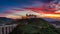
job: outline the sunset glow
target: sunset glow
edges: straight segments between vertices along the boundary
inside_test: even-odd
[[[5,12],[1,14],[0,14],[0,17],[7,17],[7,18],[20,19],[22,18],[22,15],[24,18],[27,17],[26,14],[32,14],[38,16],[39,18],[53,18],[54,19],[54,18],[60,19],[60,3],[56,4],[53,1],[48,3],[38,2],[35,1],[35,2],[33,2],[34,5],[31,6],[28,6],[24,8],[15,8],[14,7],[9,10],[8,10]],[[39,4],[39,6],[36,7],[34,7],[34,5],[36,6],[36,4],[38,5]],[[41,4],[41,5],[40,5]]]
[[[14,13],[14,10],[12,14],[9,14],[5,17],[10,18],[17,19],[21,19],[23,15],[24,18],[26,15],[27,14],[32,14],[36,15],[40,18],[53,18],[54,19],[55,18],[60,19],[60,16],[59,11],[49,12],[46,11],[46,12],[39,10],[38,11],[35,9],[37,11],[32,10],[34,11],[30,10],[26,10],[26,9],[22,11],[15,11]],[[38,12],[39,11],[41,12]]]

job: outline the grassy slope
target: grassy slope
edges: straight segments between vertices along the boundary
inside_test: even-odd
[[[30,19],[24,19],[16,21],[19,22],[19,25],[11,32],[8,34],[58,34],[55,29],[52,25],[48,24],[48,22],[40,18],[34,18]]]

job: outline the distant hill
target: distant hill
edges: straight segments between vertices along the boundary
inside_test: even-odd
[[[52,24],[60,25],[60,21],[51,21],[53,22],[49,22]]]
[[[13,21],[13,19],[8,18],[4,17],[0,17],[0,24],[5,23],[9,23]]]
[[[27,19],[17,20],[17,22],[19,22],[18,26],[11,32],[8,34],[60,34],[60,33],[58,33],[54,26],[50,25],[48,22],[43,19],[39,18],[30,18],[32,19]]]

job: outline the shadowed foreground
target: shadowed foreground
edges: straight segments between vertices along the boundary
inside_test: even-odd
[[[18,24],[19,23],[17,27],[11,32],[8,34],[60,34],[52,25],[48,24],[48,22],[40,18],[30,18],[32,19],[27,19],[17,20]]]

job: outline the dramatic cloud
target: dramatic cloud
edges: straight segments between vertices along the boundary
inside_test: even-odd
[[[3,9],[0,9],[0,17],[7,17],[12,18],[10,17],[14,18],[18,18],[22,16],[25,16],[27,13],[34,14],[38,15],[41,19],[42,16],[44,18],[56,18],[60,19],[60,5],[58,1],[57,0],[58,3],[55,2],[55,0],[10,0],[8,1],[0,1],[2,4],[0,7],[1,8]],[[3,4],[2,2],[4,2]],[[2,15],[1,13],[2,11]],[[40,16],[41,16],[41,17],[40,17]]]

